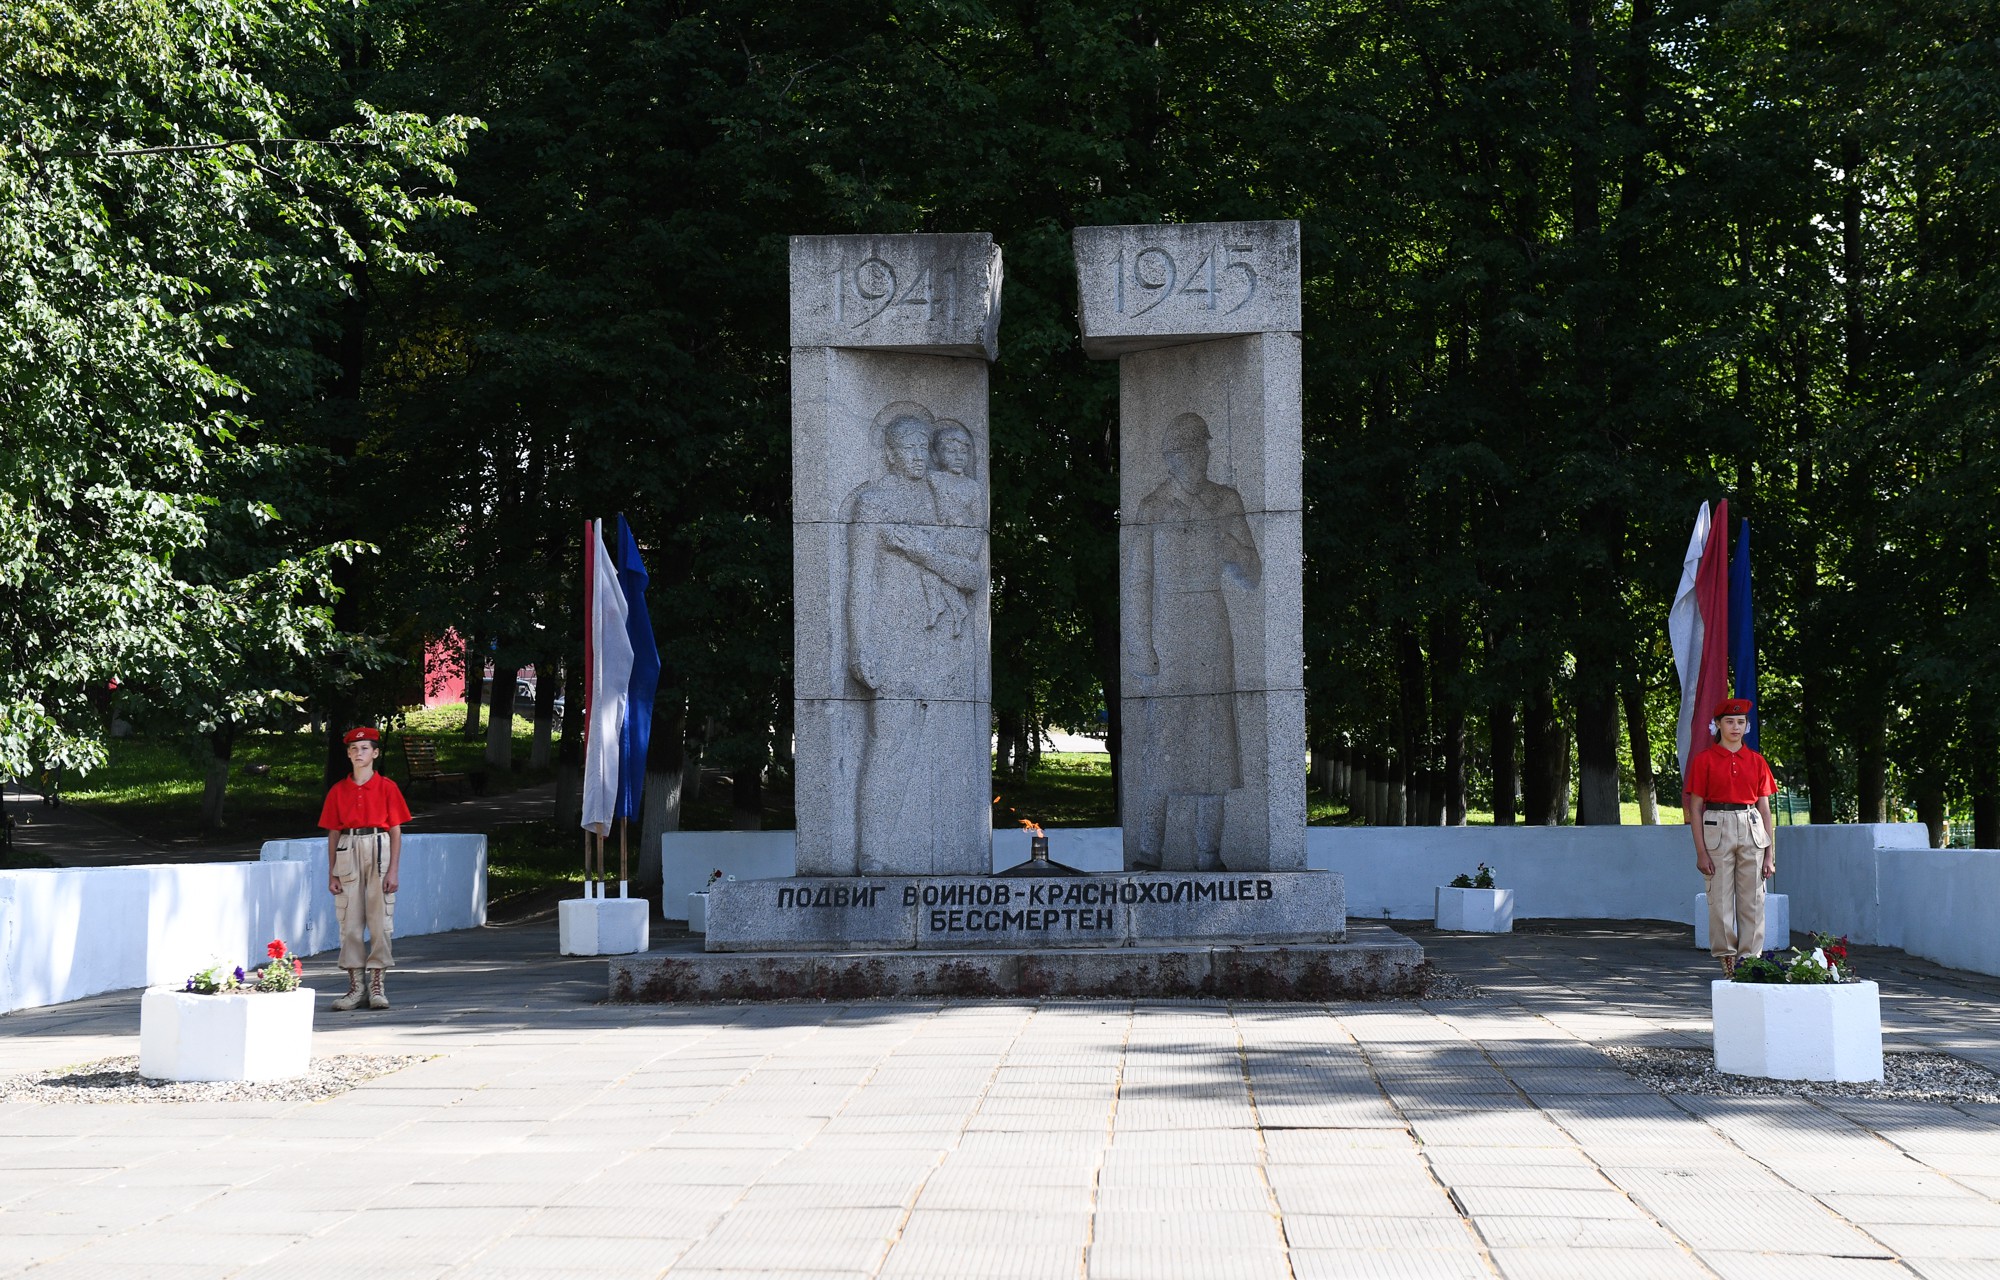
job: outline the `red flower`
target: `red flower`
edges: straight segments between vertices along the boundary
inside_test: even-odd
[[[293,971],[295,975],[302,975],[303,968],[301,959],[293,957]]]
[[[285,953],[285,943],[280,940],[274,940],[267,945],[267,955],[272,959],[282,958]]]

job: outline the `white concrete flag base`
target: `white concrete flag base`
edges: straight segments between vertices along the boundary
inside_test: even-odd
[[[559,924],[559,953],[565,955],[621,955],[643,952],[649,949],[649,902],[644,898],[583,898],[561,901],[558,906]]]
[[[706,918],[709,895],[706,891],[688,893],[688,908],[687,925],[689,933],[706,933]]]
[[[1456,888],[1441,886],[1436,889],[1434,920],[1436,928],[1469,932],[1510,933],[1513,927],[1514,895],[1511,889]]]
[[[144,991],[141,1008],[140,1073],[144,1078],[175,1081],[268,1081],[294,1078],[309,1069],[315,990],[305,987],[291,991],[202,995],[160,986]]]
[[[1783,951],[1790,947],[1789,897],[1783,894],[1766,893],[1764,900],[1764,948]],[[1694,911],[1695,947],[1705,953],[1709,948],[1709,924],[1708,895],[1704,892],[1696,895]]]
[[[1723,979],[1712,982],[1712,1010],[1716,1068],[1729,1074],[1777,1079],[1853,1082],[1881,1081],[1884,1074],[1878,986],[1872,981],[1813,985],[1741,983]]]

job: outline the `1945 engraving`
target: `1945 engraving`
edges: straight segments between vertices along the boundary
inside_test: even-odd
[[[1263,569],[1239,491],[1209,479],[1210,431],[1204,418],[1185,412],[1169,423],[1161,451],[1170,477],[1141,500],[1125,573],[1137,611],[1126,623],[1128,662],[1147,700],[1141,756],[1140,812],[1127,819],[1138,824],[1141,857],[1158,866],[1168,838],[1191,842],[1195,868],[1220,866],[1224,795],[1244,784],[1236,709],[1235,658],[1225,580],[1245,589],[1258,585]]]

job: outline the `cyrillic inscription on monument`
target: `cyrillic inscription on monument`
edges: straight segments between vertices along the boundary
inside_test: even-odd
[[[1342,877],[1324,872],[1280,872],[1264,874],[1130,873],[1058,878],[894,877],[737,881],[710,890],[706,948],[712,950],[923,949],[1089,947],[1182,942],[1271,944],[1340,941],[1346,928]]]

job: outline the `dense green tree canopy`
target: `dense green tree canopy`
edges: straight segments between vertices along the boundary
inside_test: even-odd
[[[285,527],[302,440],[264,429],[257,392],[276,402],[309,353],[315,313],[342,289],[347,264],[423,265],[397,242],[410,223],[456,208],[438,192],[467,126],[340,103],[331,128],[301,133],[307,102],[330,91],[342,19],[313,7],[236,1],[28,0],[0,15],[0,441],[0,646],[0,775],[98,758],[112,681],[129,707],[157,706],[205,730],[266,711],[293,688],[286,667],[334,644],[323,599],[329,564],[357,548],[309,541]]]
[[[1724,496],[1755,524],[1769,751],[1821,817],[1969,813],[2000,844],[2000,597],[1995,588],[2000,49],[1974,0],[1495,0],[972,4],[894,0],[830,7],[650,0],[464,0],[332,9],[127,4],[35,6],[5,20],[5,430],[38,460],[0,480],[0,606],[10,610],[7,757],[87,751],[93,681],[160,669],[195,634],[233,637],[186,664],[241,719],[272,691],[305,690],[331,713],[388,708],[410,681],[396,659],[449,629],[504,668],[560,668],[577,646],[576,537],[582,518],[624,510],[650,550],[671,720],[656,753],[694,744],[742,772],[783,757],[790,709],[786,237],[836,231],[990,230],[1007,253],[1005,324],[993,386],[996,711],[1004,742],[1095,717],[1115,671],[1116,379],[1079,352],[1068,233],[1079,224],[1294,217],[1305,226],[1309,693],[1314,745],[1398,784],[1397,821],[1459,821],[1468,805],[1553,821],[1616,821],[1621,762],[1675,790],[1665,615],[1696,506]],[[62,34],[116,18],[117,40]]]

